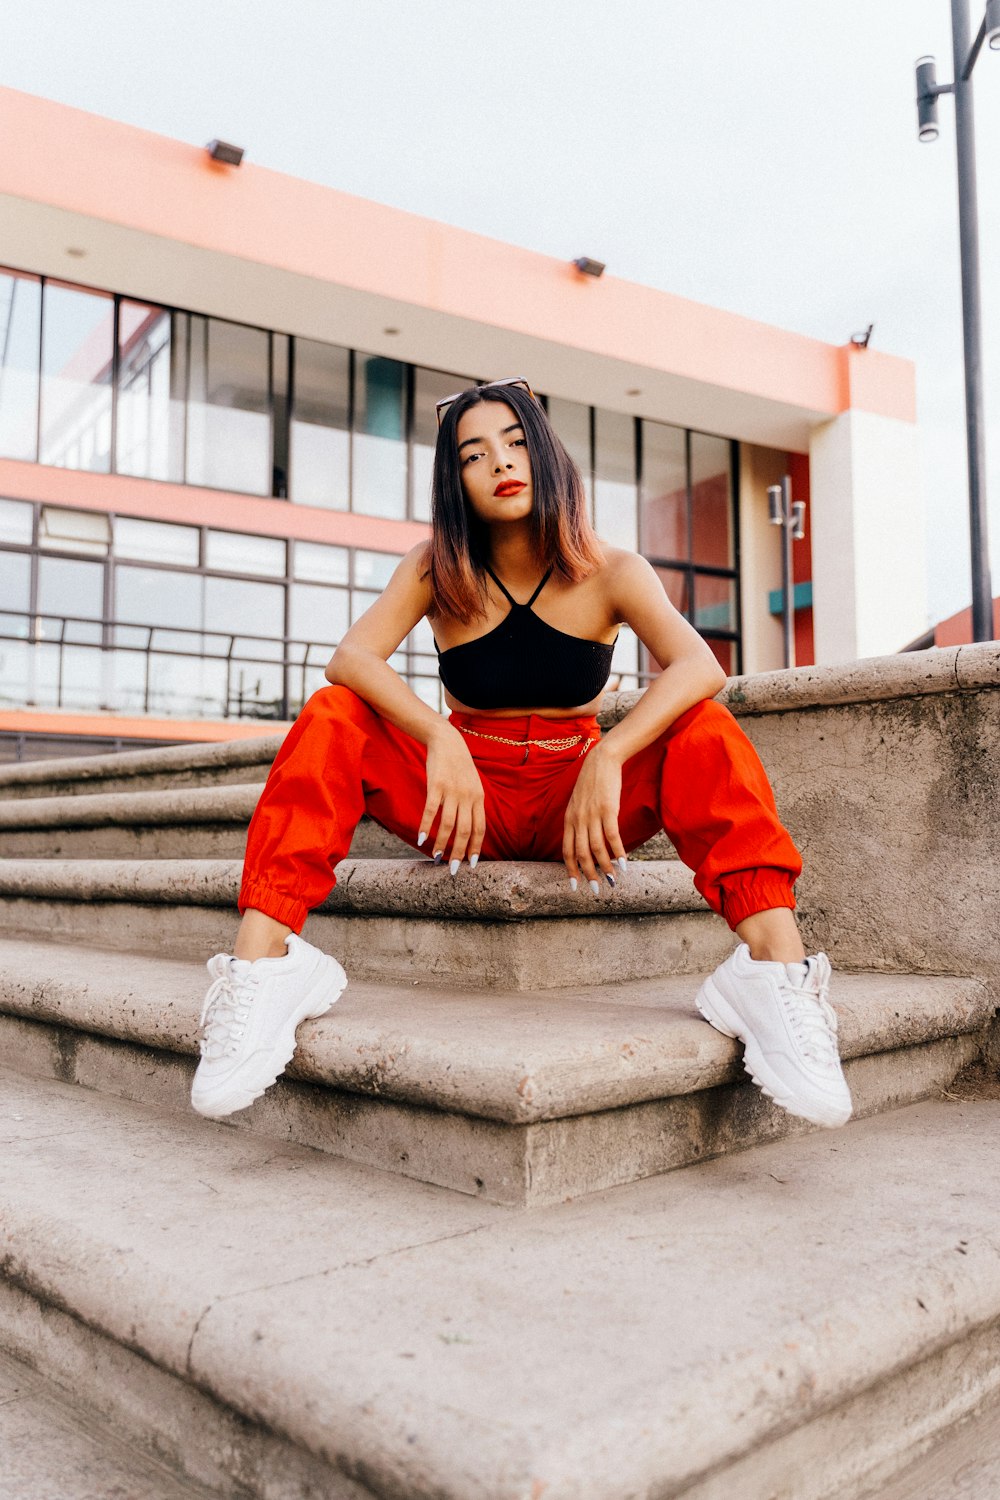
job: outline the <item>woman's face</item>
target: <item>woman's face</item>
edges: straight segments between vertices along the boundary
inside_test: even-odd
[[[531,466],[524,432],[517,415],[508,404],[496,401],[482,401],[464,412],[456,426],[460,470],[465,497],[476,515],[486,523],[517,520],[530,515],[533,503]]]

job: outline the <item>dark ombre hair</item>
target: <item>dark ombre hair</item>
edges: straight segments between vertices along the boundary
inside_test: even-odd
[[[487,384],[464,391],[446,410],[438,434],[432,479],[432,535],[429,566],[434,600],[428,616],[446,614],[465,622],[485,614],[488,591],[485,569],[489,556],[489,528],[474,513],[464,494],[457,434],[459,420],[471,408],[486,401],[509,405],[524,431],[532,475],[533,505],[530,518],[534,543],[544,571],[551,567],[568,581],[579,582],[605,561],[588,515],[581,473],[551,425],[541,404],[520,385],[493,387]]]

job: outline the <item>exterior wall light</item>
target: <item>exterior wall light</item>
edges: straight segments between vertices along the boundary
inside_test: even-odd
[[[572,265],[582,274],[594,277],[599,277],[603,274],[606,264],[586,257],[580,257],[573,260]]]
[[[206,149],[212,160],[234,166],[240,166],[244,153],[244,148],[216,139],[214,139],[207,144]]]
[[[985,19],[986,39],[990,48],[994,50],[1000,50],[1000,0],[987,0]]]

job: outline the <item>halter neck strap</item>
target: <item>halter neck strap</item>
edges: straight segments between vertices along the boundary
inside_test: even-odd
[[[500,589],[511,605],[517,607],[530,608],[537,598],[551,575],[554,565],[548,569],[531,597],[524,606],[519,605],[517,601],[513,598],[501,581],[493,572],[488,565],[484,565],[486,571]]]

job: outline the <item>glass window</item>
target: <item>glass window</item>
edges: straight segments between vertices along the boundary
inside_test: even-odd
[[[231,532],[209,530],[206,539],[206,567],[225,571],[249,573],[282,578],[286,571],[286,544],[283,540]]]
[[[415,367],[414,372],[414,404],[411,458],[412,476],[412,514],[415,519],[427,522],[431,520],[431,503],[433,464],[438,428],[435,402],[477,384],[472,377]]]
[[[707,643],[721,666],[728,676],[734,675],[737,671],[736,661],[737,657],[736,643],[732,641],[712,639]]]
[[[588,405],[555,397],[548,397],[547,409],[549,420],[572,458],[580,469],[591,514],[593,507],[593,488],[591,438],[591,409]]]
[[[680,613],[688,617],[690,613],[691,603],[688,570],[662,567],[655,567],[654,570],[659,577],[669,600]]]
[[[115,468],[118,473],[177,482],[183,481],[185,402],[184,398],[187,362],[188,316],[183,313],[172,313],[160,307],[123,299],[119,307],[118,350],[118,385]]]
[[[595,413],[595,447],[594,526],[601,538],[611,545],[635,551],[637,544],[637,511],[635,443],[635,423],[632,417],[624,414],[597,409]]]
[[[353,590],[351,594],[351,620],[352,624],[380,597],[379,593],[357,590]]]
[[[54,643],[35,646],[34,653],[35,702],[44,706],[83,710],[103,708],[104,695],[104,654],[100,649],[77,645],[63,646]]]
[[[111,376],[113,357],[114,298],[49,281],[44,290],[42,353],[41,428],[40,459],[42,463],[94,472],[110,472],[111,406]]]
[[[0,552],[0,609],[5,612],[27,612],[30,607],[30,586],[31,556],[26,553]],[[0,615],[0,631],[7,636],[11,633],[14,623],[9,615]]]
[[[407,458],[405,440],[405,412],[406,366],[394,360],[358,354],[355,361],[352,503],[355,511],[396,519],[406,518]]]
[[[115,568],[115,620],[127,624],[185,628],[196,631],[202,628],[202,608],[203,580],[199,575],[149,567],[135,567],[119,564]],[[194,649],[198,640],[192,636],[186,649]],[[125,638],[120,633],[117,638],[123,643]]]
[[[271,332],[271,390],[272,412],[272,483],[271,494],[280,498],[288,498],[289,438],[288,428],[289,414],[289,369],[291,340],[289,335]]]
[[[641,512],[642,550],[647,556],[684,561],[689,557],[686,440],[685,430],[645,420],[642,425],[642,467]]]
[[[174,563],[197,567],[199,559],[199,531],[193,527],[121,517],[114,520],[114,553],[120,557]]]
[[[727,439],[691,433],[691,474],[692,560],[707,566],[734,567],[731,489],[731,445]]]
[[[226,634],[242,634],[251,626],[255,635],[280,640],[284,635],[285,589],[282,585],[264,584],[228,578],[207,577],[205,581],[205,629]]]
[[[0,455],[33,462],[37,457],[37,435],[40,356],[41,284],[39,278],[5,272],[0,275],[0,326],[5,332],[0,344]]]
[[[30,664],[36,648],[29,646],[26,642],[0,638],[0,706],[22,708],[25,704],[33,701],[34,695],[30,693],[29,680]],[[4,628],[3,635],[10,635],[9,631]]]
[[[190,376],[187,415],[187,482],[265,496],[271,493],[271,433],[269,383],[269,341],[267,332],[217,319],[191,316]]]
[[[293,399],[290,435],[290,495],[294,502],[334,509],[348,510],[350,495],[350,354],[346,348],[296,337],[293,346]]]
[[[694,584],[695,607],[694,612],[694,624],[699,631],[736,631],[738,627],[736,604],[736,585],[733,579],[697,573]]]
[[[402,559],[398,554],[356,550],[354,554],[354,582],[359,588],[384,590]]]
[[[107,554],[111,539],[111,523],[107,513],[65,509],[49,506],[42,506],[39,531],[39,545],[44,548],[103,554]]]
[[[38,614],[60,617],[80,617],[96,620],[102,619],[104,611],[104,566],[101,562],[72,560],[40,555],[38,562]]]
[[[346,590],[306,584],[296,583],[291,586],[289,636],[296,641],[319,643],[332,647],[339,643],[348,628],[348,596]]]
[[[293,569],[296,577],[313,581],[345,585],[349,582],[349,553],[347,548],[297,541],[293,545]]]
[[[28,502],[0,499],[0,543],[20,545],[30,545],[32,541],[33,517],[33,505]]]
[[[638,652],[638,639],[629,626],[621,625],[612,658],[612,673],[609,683],[609,689],[617,676],[619,690],[637,686]]]

